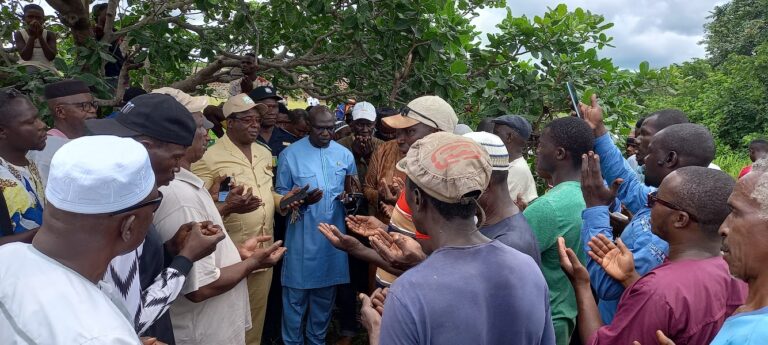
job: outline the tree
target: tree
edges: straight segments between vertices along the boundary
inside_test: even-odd
[[[711,21],[705,24],[705,38],[703,42],[707,47],[707,52],[712,63],[717,66],[723,63],[730,54],[749,56],[753,55],[756,48],[763,43],[768,42],[768,0],[734,0],[720,6],[716,6],[709,17]]]
[[[610,115],[610,124],[625,131],[643,109],[633,97],[647,90],[658,74],[643,63],[637,72],[621,70],[609,59],[599,57],[600,51],[612,41],[604,32],[613,25],[599,15],[578,8],[572,11],[562,4],[533,19],[508,13],[496,34],[489,34],[484,41],[471,22],[481,8],[505,6],[504,0],[433,0],[411,1],[335,0],[273,0],[266,2],[248,2],[243,0],[109,1],[105,34],[98,43],[93,37],[89,11],[80,0],[47,0],[56,11],[63,43],[57,63],[66,76],[75,76],[97,87],[104,104],[113,104],[122,97],[122,84],[115,90],[109,90],[100,79],[104,63],[112,58],[107,49],[113,41],[122,38],[124,54],[143,68],[133,70],[123,69],[122,73],[150,88],[169,85],[189,92],[206,93],[206,84],[216,81],[225,82],[238,77],[234,72],[245,52],[255,52],[262,73],[283,92],[304,92],[316,98],[334,101],[349,97],[368,100],[378,105],[399,106],[420,95],[435,94],[450,100],[465,123],[474,123],[479,117],[515,113],[527,116],[537,125],[569,112],[564,81],[573,80],[586,100],[593,90],[600,90],[602,100]],[[56,76],[33,77],[7,66],[3,71],[12,74],[2,83],[21,85],[33,91]]]

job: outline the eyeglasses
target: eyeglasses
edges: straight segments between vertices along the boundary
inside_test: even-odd
[[[427,120],[428,120],[434,124],[434,128],[439,128],[438,124],[433,120],[427,116],[406,106],[404,106],[401,110],[401,115],[408,118],[408,114],[412,112]]]
[[[657,195],[657,190],[648,194],[648,198],[647,205],[649,208],[653,208],[656,202],[668,208],[682,212],[686,212],[691,220],[698,223],[699,221],[695,215],[688,211],[683,209],[683,208],[672,203],[659,198]]]
[[[79,107],[82,111],[86,112],[92,109],[93,110],[97,110],[98,108],[98,103],[95,101],[88,101],[90,102],[85,102],[65,103],[59,103],[65,105],[70,105]]]
[[[229,118],[231,118],[242,122],[248,124],[254,123],[259,124],[261,121],[261,117],[257,116],[253,116],[241,117],[233,116]]]
[[[154,205],[153,214],[158,208],[163,199],[163,193],[158,191],[158,197],[154,199],[143,202],[126,208],[109,213],[110,216],[113,216],[121,214],[140,209],[144,207]]]

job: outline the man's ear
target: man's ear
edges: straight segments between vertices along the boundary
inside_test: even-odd
[[[124,218],[120,226],[121,236],[122,240],[126,243],[130,242],[132,238],[137,234],[134,228],[136,219],[136,215],[131,215]]]
[[[674,217],[674,221],[673,225],[677,228],[683,228],[687,226],[691,221],[690,216],[687,212],[682,211],[678,211],[676,216]]]
[[[565,149],[561,147],[558,147],[555,153],[555,156],[557,160],[565,160],[567,157],[567,153]]]
[[[52,108],[51,109],[51,114],[52,112],[54,118],[61,119],[65,119],[65,116],[64,111],[62,108],[61,104],[54,104]]]
[[[671,152],[668,152],[664,159],[664,166],[666,167],[673,168],[679,165],[679,158],[678,154],[674,151],[669,151]]]

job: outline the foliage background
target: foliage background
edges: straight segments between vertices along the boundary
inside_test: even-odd
[[[607,113],[609,126],[618,139],[626,136],[638,117],[662,108],[681,108],[693,121],[707,125],[718,139],[717,163],[734,175],[746,163],[746,142],[764,135],[768,121],[765,110],[768,99],[768,0],[736,0],[714,8],[704,31],[708,58],[652,70],[645,61],[632,70],[622,70],[600,53],[613,42],[605,31],[614,25],[599,14],[561,4],[534,18],[508,12],[495,34],[482,34],[470,22],[481,8],[506,6],[504,0],[278,0],[260,1],[228,0],[128,1],[108,0],[108,25],[117,31],[97,42],[92,36],[91,5],[84,6],[82,0],[47,0],[57,13],[48,13],[48,28],[60,35],[57,63],[62,75],[44,74],[30,75],[15,67],[10,35],[20,27],[20,12],[27,0],[0,0],[0,85],[18,87],[38,96],[44,83],[66,77],[80,78],[90,84],[104,105],[105,112],[121,98],[124,86],[113,89],[102,81],[104,63],[112,58],[107,50],[111,42],[123,37],[123,50],[139,68],[122,71],[132,85],[149,89],[169,85],[192,93],[210,94],[209,82],[227,82],[239,77],[240,56],[249,51],[257,54],[261,74],[269,79],[284,93],[296,96],[310,95],[334,104],[350,97],[396,108],[421,95],[436,94],[448,100],[456,109],[461,121],[474,126],[481,118],[520,113],[534,124],[534,133],[548,121],[571,111],[564,83],[573,81],[584,101],[596,90]],[[531,141],[535,148],[537,135]]]

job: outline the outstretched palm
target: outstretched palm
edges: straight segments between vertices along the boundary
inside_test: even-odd
[[[594,261],[601,265],[608,275],[620,282],[624,282],[632,280],[637,274],[635,270],[633,256],[631,252],[627,248],[620,239],[615,243],[602,234],[589,240],[588,246],[591,248],[588,254]]]
[[[346,219],[346,223],[349,229],[355,233],[366,238],[377,234],[381,231],[386,231],[387,228],[385,224],[376,218],[371,216],[348,216]]]

